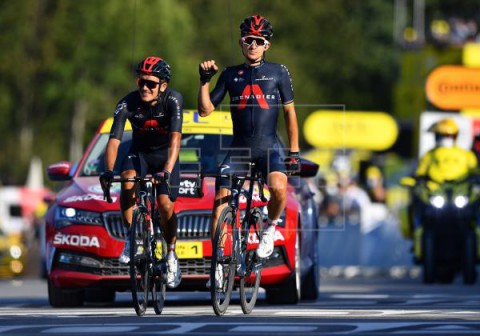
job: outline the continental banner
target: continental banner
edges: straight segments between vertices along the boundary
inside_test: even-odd
[[[444,110],[450,110],[473,109],[480,108],[480,68],[476,68],[460,66],[448,65],[446,66],[441,66],[432,71],[428,77],[426,83],[426,94],[429,101],[436,106]]]

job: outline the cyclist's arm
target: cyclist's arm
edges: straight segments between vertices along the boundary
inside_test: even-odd
[[[183,98],[181,94],[175,91],[168,98],[167,105],[167,109],[171,111],[169,128],[170,132],[169,143],[169,153],[167,161],[164,168],[171,173],[177,160],[179,155],[182,134],[181,133],[182,129],[183,117]]]
[[[113,171],[113,170],[118,153],[118,149],[121,142],[119,139],[114,138],[110,138],[107,144],[105,155],[105,170],[109,170]]]
[[[210,83],[201,83],[198,94],[198,112],[201,117],[205,117],[209,115],[213,112],[215,108],[223,99],[227,91],[226,86],[225,71],[223,71],[218,80],[212,92],[210,93]]]
[[[468,151],[467,154],[468,158],[469,172],[472,174],[477,173],[478,167],[478,163],[477,158],[474,152],[470,151]]]
[[[433,155],[431,151],[429,151],[421,158],[417,168],[415,172],[415,176],[427,176],[429,167],[430,167],[432,154]]]
[[[105,155],[105,170],[113,170],[118,153],[118,149],[123,135],[124,129],[128,114],[127,104],[126,100],[121,100],[117,105],[114,114],[114,120],[111,129],[110,134],[110,138],[107,144]]]
[[[283,104],[284,116],[287,132],[288,140],[289,138],[290,151],[295,152],[299,152],[298,128],[298,124],[295,107],[293,102],[294,100],[293,87],[291,77],[287,67],[283,65],[280,65],[280,75],[278,85],[281,100]]]
[[[299,142],[298,138],[299,134],[298,129],[298,123],[295,108],[293,103],[289,103],[291,104],[286,105],[285,104],[283,108],[284,112],[285,123],[287,130],[287,134],[289,141],[290,151],[295,152],[299,152]]]
[[[171,132],[170,135],[169,149],[169,153],[167,161],[165,164],[164,169],[169,170],[167,171],[172,172],[179,155],[181,140],[182,135],[178,132]]]

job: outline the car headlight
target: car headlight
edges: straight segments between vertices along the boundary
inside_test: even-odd
[[[103,225],[103,221],[101,213],[83,210],[79,210],[74,208],[68,207],[57,207],[55,214],[55,228],[61,228],[69,225],[76,224]]]
[[[20,258],[22,254],[22,250],[19,246],[15,245],[11,245],[9,250],[10,254],[13,259],[18,259]]]
[[[436,208],[442,208],[445,204],[445,199],[444,197],[439,195],[435,195],[430,198],[430,203]]]
[[[455,206],[459,208],[461,208],[465,207],[468,203],[469,201],[468,197],[467,197],[463,195],[459,195],[455,197],[454,202]]]

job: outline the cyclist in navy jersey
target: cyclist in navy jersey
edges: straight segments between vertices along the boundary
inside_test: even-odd
[[[261,258],[266,258],[273,252],[275,227],[286,204],[287,192],[287,176],[284,171],[298,171],[300,163],[299,153],[298,128],[291,78],[288,69],[283,65],[265,61],[265,53],[271,46],[270,42],[273,32],[270,21],[259,15],[246,18],[240,26],[241,36],[239,43],[245,59],[245,64],[228,67],[222,72],[214,88],[211,92],[209,82],[219,69],[214,60],[206,60],[199,64],[200,84],[198,96],[198,110],[201,117],[208,116],[223,99],[228,91],[230,99],[230,108],[233,125],[233,139],[230,150],[220,168],[221,173],[239,173],[248,171],[248,162],[254,162],[267,180],[271,197],[268,204],[268,226],[264,232],[256,254]],[[218,179],[212,222],[212,240],[215,230],[217,221],[222,209],[226,204],[230,193],[228,180]],[[287,158],[282,157],[282,150],[276,135],[279,109],[282,105],[290,148]],[[215,282],[217,287],[221,286],[221,277],[216,277]],[[243,158],[244,162],[239,162],[239,157]]]
[[[163,172],[166,180],[170,186],[170,192],[165,184],[160,184],[157,188],[157,201],[162,227],[168,247],[167,266],[167,285],[171,288],[177,287],[181,280],[181,275],[177,257],[175,252],[177,223],[177,219],[174,209],[174,203],[177,197],[180,178],[178,155],[180,147],[183,116],[183,99],[180,93],[168,87],[168,83],[171,77],[170,67],[162,58],[150,56],[139,63],[136,69],[138,76],[137,81],[138,89],[127,94],[118,104],[114,113],[114,118],[105,155],[105,172],[101,174],[100,181],[104,186],[109,187],[114,175],[113,170],[126,121],[130,121],[132,128],[132,141],[131,146],[122,164],[121,177],[128,178]],[[133,182],[124,182],[122,186],[120,200],[123,222],[129,228],[131,224],[135,199]],[[130,259],[130,242],[128,229],[124,249],[120,257],[121,263],[128,263]]]

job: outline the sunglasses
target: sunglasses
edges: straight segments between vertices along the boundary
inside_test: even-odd
[[[254,41],[256,45],[259,46],[263,46],[269,43],[267,40],[261,38],[251,37],[243,37],[241,40],[243,41],[241,42],[247,46],[253,45]]]
[[[152,80],[141,79],[141,78],[137,80],[137,84],[139,88],[142,88],[146,85],[148,89],[152,89],[151,90],[157,87],[160,83],[161,82],[150,81]]]

